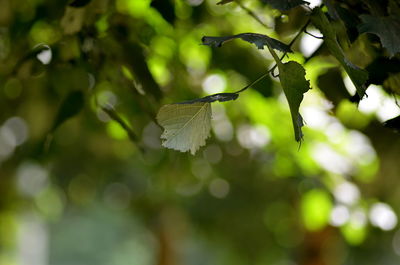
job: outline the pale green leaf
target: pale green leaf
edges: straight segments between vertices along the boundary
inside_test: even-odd
[[[316,27],[320,30],[324,37],[324,42],[327,46],[333,56],[338,60],[345,70],[356,88],[358,94],[361,98],[364,96],[366,88],[365,83],[368,78],[368,72],[358,67],[353,64],[346,58],[344,53],[337,40],[337,35],[335,29],[329,21],[327,17],[324,13],[320,8],[315,8],[312,13],[311,20]]]
[[[192,155],[200,148],[198,147],[205,145],[205,141],[208,137],[210,133],[211,123],[211,104],[208,102],[195,102],[197,103],[181,104],[183,103],[163,105],[157,115],[157,122],[165,129],[160,139],[163,139],[162,144],[164,147],[174,149],[183,152],[190,151]]]
[[[297,62],[291,61],[287,63],[282,63],[278,61],[277,65],[279,69],[279,76],[283,90],[288,101],[292,118],[294,129],[295,137],[296,141],[301,141],[303,136],[301,128],[304,124],[303,123],[303,119],[299,112],[300,105],[303,98],[303,94],[310,89],[309,83],[305,78],[305,71],[303,67],[299,64]]]

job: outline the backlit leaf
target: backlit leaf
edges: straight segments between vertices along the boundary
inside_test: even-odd
[[[377,35],[380,39],[383,47],[387,49],[391,57],[400,52],[400,19],[396,17],[380,17],[369,15],[361,15],[360,17],[363,23],[358,27],[360,33],[371,33]]]
[[[160,139],[163,139],[162,145],[167,148],[178,150],[182,152],[190,151],[193,156],[199,147],[205,145],[205,141],[208,137],[210,133],[211,123],[211,104],[208,102],[197,102],[195,103],[171,104],[165,105],[160,109],[157,115],[157,122],[165,129]]]
[[[324,13],[320,8],[315,8],[312,13],[311,20],[316,27],[320,30],[324,37],[324,42],[327,46],[333,56],[338,60],[345,70],[355,86],[358,94],[361,98],[364,96],[366,88],[365,83],[368,78],[368,72],[358,67],[353,64],[346,58],[344,53],[337,40],[337,36],[335,30]]]
[[[255,33],[243,33],[235,35],[220,37],[204,36],[202,39],[202,43],[205,45],[220,47],[226,42],[237,38],[241,39],[247,42],[252,43],[256,45],[258,49],[263,49],[265,45],[267,45],[272,48],[284,52],[292,52],[289,46],[282,42],[273,38],[271,38],[266,35]]]
[[[301,141],[303,136],[301,128],[304,124],[303,119],[299,112],[299,107],[303,98],[303,94],[310,89],[309,83],[305,78],[305,70],[301,65],[293,61],[289,61],[291,62],[285,63],[278,62],[277,64],[279,69],[279,76],[283,90],[288,101],[292,118],[292,121],[294,128],[295,137],[296,141]]]

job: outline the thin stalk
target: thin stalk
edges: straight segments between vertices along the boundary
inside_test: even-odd
[[[236,94],[237,94],[242,92],[249,88],[250,87],[256,84],[267,76],[268,76],[270,72],[272,69],[272,68],[265,73],[252,82],[241,89],[235,92],[232,92]]]
[[[250,87],[254,85],[265,78],[266,77],[277,68],[277,63],[275,63],[275,65],[262,75],[260,77],[253,81],[252,82],[241,89],[232,93],[240,93],[246,90]],[[310,20],[308,20],[303,26],[301,29],[291,41],[288,45],[290,48],[298,38],[306,29],[310,22]],[[269,47],[268,48],[270,51],[276,62],[278,58],[279,61],[281,61],[287,54],[287,52],[284,52],[280,59],[276,56],[278,55]],[[275,54],[276,58],[274,56]]]
[[[253,11],[247,7],[244,6],[239,0],[235,0],[236,3],[245,11],[259,23],[264,27],[269,30],[272,29],[267,25],[256,15],[254,11]]]
[[[138,136],[134,133],[130,127],[117,113],[111,106],[101,106],[102,111],[104,111],[109,117],[120,125],[127,133],[130,140],[135,144],[136,144],[140,151],[143,153],[144,151],[143,147],[141,146],[140,145]]]

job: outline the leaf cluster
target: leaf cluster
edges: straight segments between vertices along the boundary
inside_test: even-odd
[[[301,128],[304,124],[303,119],[299,112],[303,96],[310,88],[309,82],[305,79],[306,71],[302,65],[294,61],[282,62],[283,57],[279,58],[275,51],[283,52],[284,56],[288,53],[292,53],[292,46],[301,33],[307,33],[307,26],[312,25],[322,33],[323,45],[331,55],[337,60],[356,88],[356,93],[351,100],[357,102],[365,96],[367,88],[376,75],[375,71],[368,70],[369,65],[364,65],[364,69],[352,62],[346,53],[343,43],[339,39],[350,40],[346,33],[339,33],[339,29],[346,29],[350,33],[352,29],[357,28],[360,39],[363,33],[371,33],[379,36],[383,48],[387,49],[390,59],[399,53],[400,42],[399,35],[400,23],[394,15],[399,9],[396,1],[391,1],[387,11],[390,16],[378,16],[372,11],[373,5],[369,6],[369,10],[364,10],[360,12],[371,12],[371,14],[362,14],[355,18],[350,5],[340,5],[328,0],[323,3],[327,5],[328,12],[323,11],[322,7],[316,7],[306,14],[310,19],[299,32],[289,45],[281,41],[259,33],[243,33],[227,36],[216,37],[212,36],[204,36],[201,40],[204,45],[219,47],[231,40],[238,39],[254,44],[257,48],[262,50],[267,47],[275,61],[276,65],[267,73],[272,72],[277,67],[279,71],[279,79],[283,90],[289,104],[296,141],[301,141],[303,137]],[[238,92],[213,95],[194,100],[181,102],[185,104],[196,104],[200,102],[227,101],[236,99],[238,95],[252,85],[253,83]],[[285,11],[302,6],[307,9],[309,3],[305,1],[272,1],[264,0],[263,3],[281,11]],[[188,142],[178,148],[178,139],[174,144],[166,143],[172,138],[179,139],[179,135],[164,134],[162,138],[166,139],[164,146],[184,151],[191,150],[192,155],[199,145],[203,145],[208,133],[202,134],[201,141],[197,141],[197,147],[193,148]],[[391,92],[398,93],[396,75],[391,75],[378,82],[388,88]],[[246,9],[241,3],[236,2],[261,24],[265,26],[251,11]],[[231,4],[237,1],[218,1],[219,5]],[[379,59],[376,52],[369,56]],[[159,117],[165,111],[162,107],[159,112]],[[355,21],[359,24],[354,26],[351,22]],[[183,109],[187,106],[175,106]],[[313,54],[308,60],[317,55]],[[370,65],[375,64],[372,59]],[[376,5],[384,10],[383,6]],[[162,120],[158,122],[163,126]],[[187,137],[181,141],[187,141]],[[196,135],[196,130],[192,131]]]

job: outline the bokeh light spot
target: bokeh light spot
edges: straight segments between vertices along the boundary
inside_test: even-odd
[[[398,219],[396,215],[390,206],[384,203],[376,203],[374,204],[373,204],[369,212],[369,217],[372,224],[373,225],[380,228],[381,229],[387,231],[394,229],[397,224]]]
[[[25,162],[21,164],[18,168],[17,173],[17,186],[20,192],[25,195],[34,197],[36,195],[45,188],[48,184],[48,171],[39,164],[35,162],[29,161],[30,162]]]
[[[209,191],[211,195],[217,198],[221,198],[220,199],[224,198],[228,195],[230,188],[230,184],[225,180],[220,178],[216,178],[211,181],[209,185]]]
[[[203,91],[208,94],[213,94],[223,92],[226,88],[227,83],[225,77],[219,74],[211,74],[205,78],[202,84]]]
[[[303,220],[304,224],[306,228],[312,231],[321,229],[328,223],[332,207],[332,203],[328,195],[325,191],[316,189],[308,192],[303,195],[301,203],[301,208]]]
[[[332,209],[330,217],[330,223],[332,226],[336,226],[338,227],[343,225],[349,220],[350,214],[350,213],[347,207],[343,205],[337,205]]]
[[[358,188],[355,184],[345,181],[336,186],[333,192],[334,195],[336,200],[344,204],[352,205],[358,202],[358,201],[360,197],[360,192]]]

